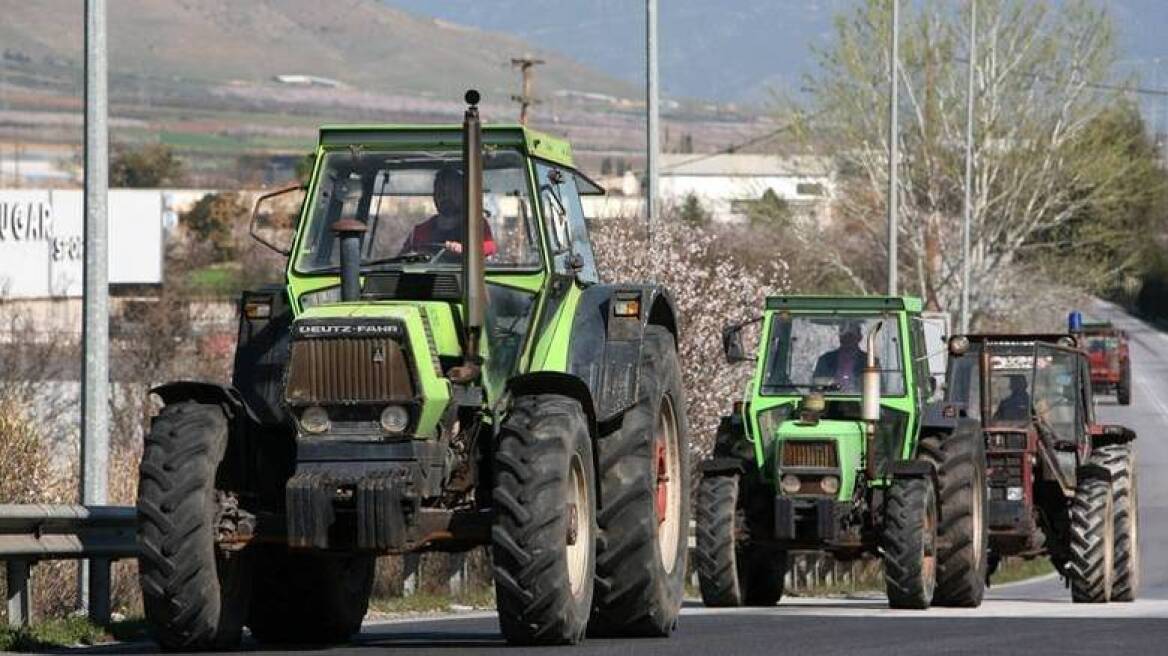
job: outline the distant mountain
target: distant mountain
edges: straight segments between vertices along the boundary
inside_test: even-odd
[[[803,75],[813,65],[809,47],[827,43],[832,31],[832,17],[855,4],[854,0],[658,0],[662,90],[671,95],[727,101],[763,100],[769,87],[796,93]],[[641,85],[644,78],[645,0],[441,0],[384,0],[388,4],[421,15],[434,16],[486,29],[505,31],[565,54],[616,77]],[[1111,9],[1119,30],[1120,72],[1139,74],[1148,84],[1155,80],[1153,59],[1162,57],[1161,85],[1168,87],[1168,43],[1163,36],[1168,27],[1168,3],[1163,0],[1096,0]],[[937,2],[956,5],[952,0],[902,0],[902,3]]]
[[[275,75],[290,74],[324,77],[370,93],[459,98],[463,89],[475,85],[492,98],[501,99],[514,92],[519,81],[508,60],[531,51],[550,62],[540,79],[547,89],[568,89],[626,97],[639,92],[636,85],[580,64],[561,52],[540,48],[514,35],[492,32],[396,10],[379,0],[347,0],[341,3],[312,0],[117,0],[107,3],[111,77],[130,75],[182,83],[268,83]],[[0,1],[0,66],[37,64],[78,68],[82,58],[83,3],[74,0]]]

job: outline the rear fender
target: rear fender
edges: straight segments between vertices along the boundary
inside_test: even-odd
[[[160,397],[166,406],[190,402],[208,405],[217,405],[223,409],[229,421],[228,442],[223,459],[216,474],[217,485],[227,489],[255,491],[256,485],[249,463],[255,462],[255,445],[248,437],[251,427],[261,425],[236,388],[213,383],[193,381],[180,381],[165,384],[149,390]]]
[[[595,403],[596,420],[603,426],[618,419],[639,400],[640,358],[645,329],[649,325],[660,325],[670,332],[676,342],[678,334],[674,302],[666,289],[653,285],[593,285],[583,291],[576,310],[569,348],[568,367],[570,373],[585,383]]]
[[[1137,435],[1133,430],[1121,425],[1112,425],[1092,424],[1089,428],[1089,432],[1092,448],[1095,449],[1110,445],[1125,444],[1132,442],[1136,439]]]

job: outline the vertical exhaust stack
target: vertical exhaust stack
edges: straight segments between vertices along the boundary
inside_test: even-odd
[[[367,230],[367,226],[360,221],[350,218],[345,218],[335,222],[331,229],[337,237],[340,243],[341,295],[342,301],[347,302],[359,300],[360,294],[360,268],[361,256],[360,252],[362,237]]]
[[[879,322],[870,332],[867,337],[867,361],[862,373],[861,388],[861,417],[865,424],[866,446],[866,473],[869,480],[875,479],[877,475],[875,464],[875,439],[876,425],[879,421],[881,405],[880,372],[877,361],[876,351],[876,336],[881,329],[883,322]]]
[[[472,89],[466,92],[465,99],[468,106],[464,115],[462,157],[464,166],[465,222],[463,253],[464,275],[465,347],[463,364],[451,370],[450,377],[454,382],[464,384],[472,382],[479,377],[481,362],[479,352],[485,317],[486,291],[483,240],[482,183],[483,170],[481,124],[478,113],[479,91]]]

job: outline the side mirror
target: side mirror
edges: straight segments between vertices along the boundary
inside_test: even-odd
[[[298,183],[262,195],[257,198],[252,214],[249,229],[251,237],[261,244],[285,256],[290,255],[298,219],[303,204],[306,188]],[[291,194],[299,194],[299,198],[294,197],[277,200],[277,198]]]
[[[732,324],[724,327],[722,331],[722,339],[723,347],[727,363],[733,364],[745,361],[749,359],[746,355],[742,340],[742,330],[743,326],[740,324]]]

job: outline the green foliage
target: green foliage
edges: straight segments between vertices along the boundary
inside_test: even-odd
[[[781,229],[789,226],[794,214],[789,203],[769,187],[762,195],[759,200],[750,204],[747,215],[752,226]]]
[[[185,170],[182,161],[177,158],[171,146],[160,144],[148,144],[137,148],[122,146],[115,147],[113,156],[110,161],[109,182],[111,187],[152,188],[179,184],[183,181]]]
[[[239,194],[231,192],[209,193],[201,199],[186,213],[181,216],[181,223],[195,239],[209,246],[215,261],[219,262],[232,259],[236,253],[235,228],[245,221],[249,211]]]
[[[688,225],[693,226],[701,226],[707,224],[711,218],[709,213],[703,206],[700,200],[694,193],[690,192],[685,197],[679,212],[679,216],[682,221]]]

